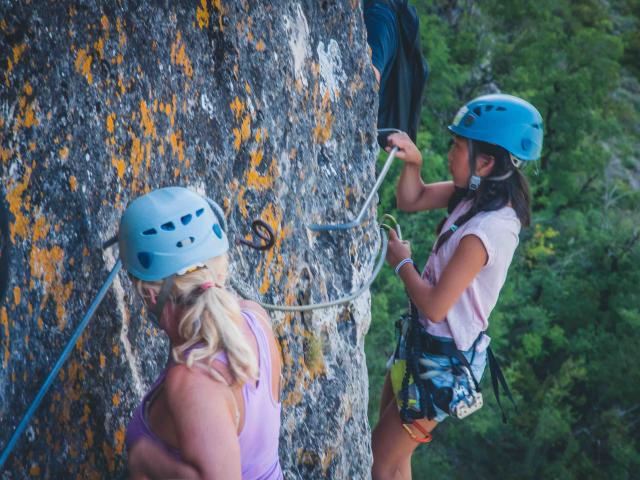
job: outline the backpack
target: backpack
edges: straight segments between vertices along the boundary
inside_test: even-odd
[[[379,100],[378,121],[378,128],[393,128],[403,130],[415,143],[420,119],[420,114],[423,91],[428,77],[428,65],[422,56],[420,44],[419,19],[415,7],[408,5],[407,0],[387,0],[386,2],[396,13],[398,32],[398,46],[394,63],[384,88],[383,95]]]

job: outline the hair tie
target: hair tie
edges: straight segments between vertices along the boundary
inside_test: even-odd
[[[203,292],[215,286],[215,283],[212,281],[208,281],[203,283],[199,287],[202,292]]]

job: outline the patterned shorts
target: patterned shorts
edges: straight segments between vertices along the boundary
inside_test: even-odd
[[[452,396],[449,404],[452,409],[458,402],[462,401],[470,395],[472,390],[468,377],[461,370],[461,363],[458,359],[445,356],[422,353],[420,359],[423,366],[422,370],[431,381],[437,390],[447,387],[452,388]],[[399,408],[402,408],[401,390],[406,368],[406,336],[409,320],[405,319],[399,331],[398,345],[394,354],[389,360],[388,365],[392,387]],[[487,349],[477,352],[472,349],[462,352],[471,365],[471,371],[475,379],[480,382],[487,364]],[[410,408],[418,406],[420,398],[419,390],[411,378],[408,389],[408,403]],[[435,421],[440,422],[447,418],[450,414],[438,407],[437,402],[433,399],[436,412]],[[447,342],[453,342],[453,339],[445,337],[435,337],[438,341]]]

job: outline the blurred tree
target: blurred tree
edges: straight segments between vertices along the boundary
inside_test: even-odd
[[[447,179],[446,156],[449,140],[446,128],[458,107],[475,96],[499,90],[526,98],[539,108],[545,121],[545,144],[542,161],[526,170],[534,197],[534,226],[524,231],[505,286],[491,318],[490,336],[520,406],[503,425],[488,382],[484,380],[486,407],[462,423],[450,418],[434,431],[434,442],[418,449],[413,461],[415,479],[452,478],[635,478],[640,464],[640,370],[634,365],[640,338],[640,216],[637,209],[640,198],[640,164],[637,157],[640,136],[639,31],[640,0],[555,0],[486,0],[482,2],[425,0],[415,2],[421,15],[422,45],[431,68],[418,144],[424,156],[423,177],[427,182]],[[374,285],[372,326],[365,342],[370,373],[370,421],[375,425],[386,360],[394,348],[394,322],[407,306],[401,282],[386,268]],[[379,213],[396,213],[418,263],[424,265],[435,237],[435,227],[445,212],[406,214],[395,211],[395,182],[401,166],[396,164],[381,192]]]

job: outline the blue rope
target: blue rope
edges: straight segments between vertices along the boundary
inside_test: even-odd
[[[100,304],[108,289],[113,282],[122,265],[120,260],[118,260],[80,323],[59,358],[52,370],[40,389],[5,448],[0,459],[0,468],[1,470],[21,435],[29,423],[31,419],[51,385],[55,379],[59,371],[74,348],[77,341]]]

